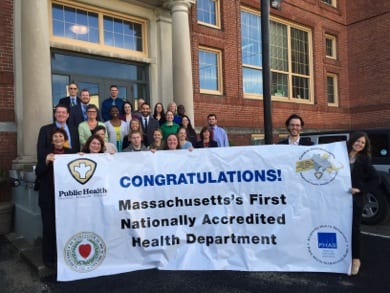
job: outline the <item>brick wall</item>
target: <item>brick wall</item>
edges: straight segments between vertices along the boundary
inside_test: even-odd
[[[13,49],[14,51],[13,42],[13,0],[2,0],[0,3],[0,40],[1,38],[0,47],[0,123],[5,122],[15,122],[14,99],[14,80]],[[11,166],[12,160],[16,158],[17,140],[17,136],[15,132],[0,131],[0,169],[7,171]]]
[[[360,25],[347,25],[347,19],[361,19],[361,15],[347,17],[351,4],[356,14],[370,6],[366,1],[359,1],[357,8],[355,1],[339,0],[337,9],[316,0],[285,0],[280,11],[271,8],[271,16],[275,16],[312,29],[313,49],[314,104],[302,104],[273,101],[272,106],[272,123],[276,141],[279,133],[285,132],[284,121],[290,114],[296,112],[304,117],[306,130],[347,129],[357,125],[362,127],[379,126],[380,112],[388,116],[388,112],[378,109],[383,106],[384,99],[390,100],[384,92],[389,89],[390,79],[383,81],[390,68],[389,63],[381,65],[379,71],[373,72],[377,65],[371,62],[383,57],[372,58],[370,46],[364,45],[359,34],[375,39],[382,39],[382,46],[373,50],[383,56],[390,56],[385,51],[389,46],[389,38],[383,36],[387,32],[383,28],[390,25],[388,14],[378,16],[378,9],[369,9],[369,15],[374,19],[369,23],[365,22]],[[195,122],[196,126],[205,125],[207,114],[211,112],[216,113],[218,117],[218,123],[228,129],[247,128],[247,135],[232,133],[231,138],[235,144],[247,144],[250,140],[250,133],[263,133],[263,100],[252,100],[243,98],[242,85],[240,35],[240,10],[241,6],[252,9],[259,10],[260,4],[258,0],[243,0],[241,1],[221,1],[222,26],[220,30],[197,24],[195,7],[191,10],[193,59]],[[221,50],[223,57],[223,96],[218,96],[199,94],[199,81],[198,50],[199,45]],[[337,107],[329,106],[327,102],[326,87],[326,73],[338,74],[339,103]],[[325,34],[334,35],[337,39],[337,60],[325,58]],[[372,100],[369,104],[361,94],[369,91]],[[383,90],[378,90],[378,77],[382,77]],[[370,76],[362,77],[360,72],[370,69]],[[366,62],[365,66],[357,61],[357,55],[365,57],[358,57]],[[359,109],[364,112],[369,111],[368,115],[359,115]],[[370,29],[365,28],[371,22],[375,25]],[[372,87],[367,87],[367,83],[371,83]],[[366,108],[372,104],[373,109]],[[390,120],[386,119],[388,126]]]
[[[352,22],[348,25],[348,35],[350,82],[350,89],[352,121],[355,128],[364,127],[388,127],[390,124],[390,61],[389,53],[390,43],[389,33],[390,21],[390,1],[374,1],[377,5],[366,5],[362,10],[352,9],[350,18]],[[387,8],[381,7],[387,4]]]

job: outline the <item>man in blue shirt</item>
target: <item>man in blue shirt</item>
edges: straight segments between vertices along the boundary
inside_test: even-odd
[[[111,118],[109,113],[112,106],[117,106],[122,112],[123,106],[123,100],[118,97],[119,91],[117,86],[115,85],[111,85],[110,88],[110,97],[104,100],[102,104],[101,111],[102,117],[104,122],[110,120]]]
[[[209,128],[211,135],[211,139],[217,142],[219,148],[220,147],[229,147],[229,142],[228,137],[226,131],[222,128],[217,126],[217,119],[216,114],[212,114],[214,113],[208,115],[208,122]]]

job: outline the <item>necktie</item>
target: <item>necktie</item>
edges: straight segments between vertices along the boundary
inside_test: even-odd
[[[69,140],[66,140],[64,143],[64,147],[66,148],[70,148],[70,145]],[[66,131],[68,136],[69,136],[68,130],[67,132],[64,126],[61,126],[61,130],[62,129]]]
[[[83,104],[82,105],[82,113],[85,121],[86,119],[87,121],[87,116],[86,109],[87,105]]]
[[[214,140],[213,135],[214,137],[214,128],[212,127],[209,128],[210,136],[210,140]]]
[[[76,99],[73,97],[71,97],[71,106],[75,106],[76,104]]]
[[[145,131],[147,129],[148,123],[146,116],[144,119],[144,125]]]

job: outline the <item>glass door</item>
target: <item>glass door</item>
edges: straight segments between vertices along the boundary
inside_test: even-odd
[[[143,98],[149,102],[149,93],[148,64],[106,58],[102,58],[82,54],[65,52],[53,50],[51,56],[52,78],[52,97],[53,105],[57,105],[61,97],[67,96],[67,86],[71,81],[77,83],[79,87],[79,91],[84,88],[88,89],[91,94],[91,102],[100,107],[102,101],[110,96],[110,85],[114,85],[118,86],[119,92],[119,97],[132,103],[135,110],[138,98]]]

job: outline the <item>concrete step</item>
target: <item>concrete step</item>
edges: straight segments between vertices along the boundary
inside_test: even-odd
[[[41,253],[41,244],[40,239],[36,241],[32,244],[29,242],[22,236],[16,233],[10,233],[5,235],[9,242],[15,247],[19,254],[22,259],[23,259],[30,265],[40,278],[44,278],[52,275],[56,273],[56,270],[49,268],[45,266],[42,260]]]

